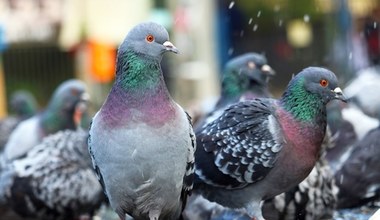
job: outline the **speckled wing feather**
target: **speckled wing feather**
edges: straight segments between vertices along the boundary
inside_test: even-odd
[[[37,217],[40,219],[69,219],[86,212],[95,211],[100,205],[103,200],[101,189],[96,177],[91,168],[90,158],[86,147],[87,133],[83,131],[70,131],[66,130],[55,134],[44,139],[42,143],[34,147],[24,158],[13,161],[1,174],[1,191],[5,196],[8,202],[16,212],[24,216]]]
[[[194,165],[195,161],[194,158],[194,154],[196,143],[196,138],[192,127],[192,123],[190,115],[186,112],[185,112],[187,116],[189,123],[189,133],[191,140],[191,146],[188,146],[188,155],[186,167],[186,172],[183,179],[183,186],[181,194],[181,199],[183,202],[182,209],[184,209],[186,205],[187,197],[189,195],[191,195],[191,192],[193,188],[194,178]]]
[[[213,171],[212,175],[204,175],[204,170],[212,166],[201,162],[196,168],[200,178],[210,184],[230,188],[236,188],[243,187],[248,184],[256,182],[264,178],[274,165],[282,148],[283,144],[282,132],[278,123],[273,113],[274,111],[272,106],[274,103],[268,99],[256,99],[251,101],[243,102],[228,107],[220,117],[203,128],[201,132],[197,133],[197,145],[199,145],[198,151],[203,151],[203,153],[214,153],[213,162],[218,169]],[[226,178],[217,178],[221,173],[231,178],[230,181],[218,181]]]

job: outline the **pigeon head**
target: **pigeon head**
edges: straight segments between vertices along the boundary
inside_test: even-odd
[[[281,99],[284,107],[296,117],[306,120],[311,120],[318,116],[318,114],[326,114],[326,104],[332,100],[337,99],[342,101],[346,101],[346,99],[338,85],[338,81],[334,73],[326,69],[317,67],[310,67],[303,70],[295,76],[293,78],[289,83],[287,88]]]
[[[318,96],[323,102],[325,104],[334,99],[338,99],[343,101],[347,101],[342,91],[338,86],[338,81],[334,73],[326,69],[317,67],[310,67],[305,69],[295,77],[299,80],[303,81],[305,89],[309,92]]]
[[[51,99],[47,108],[44,112],[42,118],[42,123],[46,130],[50,132],[55,132],[62,129],[74,129],[76,128],[75,124],[73,120],[73,116],[78,105],[84,101],[88,100],[89,96],[86,92],[85,84],[81,80],[71,79],[62,83],[55,91]]]
[[[224,92],[232,95],[239,94],[246,91],[252,90],[258,87],[266,87],[269,80],[274,74],[273,70],[267,63],[267,59],[263,55],[255,53],[247,53],[236,57],[227,62],[224,73],[222,85],[222,89]]]
[[[67,111],[74,110],[75,107],[80,101],[88,99],[88,95],[85,91],[85,85],[82,81],[74,79],[70,79],[62,83],[55,91],[49,103],[48,109],[62,110]]]
[[[32,116],[36,113],[37,109],[37,103],[34,97],[30,92],[21,90],[14,93],[13,93],[10,99],[10,106],[12,111],[18,116],[26,119],[27,118]]]
[[[247,53],[236,57],[230,60],[226,65],[226,75],[235,75],[244,79],[248,79],[245,81],[253,81],[257,84],[266,85],[271,76],[274,76],[274,72],[272,68],[267,64],[267,59],[263,55],[255,53]]]
[[[140,23],[130,30],[126,37],[124,41],[119,48],[119,56],[126,51],[131,50],[150,59],[161,60],[162,56],[165,52],[171,52],[178,53],[177,49],[169,40],[169,35],[166,29],[162,25],[152,22],[147,22],[145,23]]]

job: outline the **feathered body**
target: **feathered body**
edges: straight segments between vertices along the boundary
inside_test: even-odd
[[[56,89],[46,109],[42,112],[20,123],[12,133],[5,147],[4,152],[5,160],[10,161],[24,156],[31,148],[40,143],[43,138],[50,134],[54,134],[60,130],[68,129],[75,130],[76,126],[73,117],[75,109],[77,104],[87,97],[87,93],[85,93],[85,84],[79,80],[72,79],[64,82]]]
[[[358,207],[372,202],[376,202],[380,201],[380,175],[379,171],[380,167],[379,159],[380,153],[380,126],[368,132],[363,139],[354,144],[352,152],[350,153],[340,169],[336,172],[335,177],[339,189],[338,200],[338,208],[349,208]]]
[[[196,168],[197,179],[196,186],[208,200],[217,202],[222,205],[233,208],[246,208],[250,216],[263,220],[259,202],[289,190],[303,180],[311,171],[319,157],[321,145],[325,135],[326,123],[326,104],[333,99],[344,99],[334,74],[326,69],[313,67],[304,70],[292,79],[280,100],[268,99],[256,99],[229,106],[219,118],[204,127],[197,135]]]
[[[82,214],[92,214],[100,205],[103,201],[104,197],[103,192],[95,174],[92,169],[91,160],[87,150],[87,141],[88,133],[79,128],[77,131],[67,130],[59,132],[44,139],[42,143],[32,148],[25,157],[13,161],[5,167],[0,177],[0,196],[15,212],[24,217],[28,217],[42,219],[71,219]]]
[[[112,207],[123,220],[126,213],[137,219],[179,219],[186,198],[192,187],[193,171],[193,149],[195,142],[190,119],[183,109],[173,101],[164,83],[160,63],[163,51],[155,55],[150,55],[143,52],[137,52],[142,48],[136,48],[139,40],[143,41],[148,34],[154,35],[157,43],[163,44],[169,38],[163,27],[153,23],[143,23],[132,29],[119,49],[117,63],[116,80],[105,102],[94,118],[90,129],[89,150],[92,156],[93,162]]]

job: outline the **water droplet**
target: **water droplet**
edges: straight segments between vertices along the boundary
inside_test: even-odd
[[[258,19],[261,15],[261,11],[258,11],[257,15]]]
[[[344,177],[345,176],[341,175],[339,180],[340,184],[342,184],[344,179]]]
[[[258,24],[254,24],[253,29],[253,31],[256,31],[258,28]]]
[[[244,31],[243,29],[240,33],[240,37],[243,37],[244,35]]]
[[[253,18],[250,18],[248,23],[249,25],[253,22]]]
[[[374,22],[373,25],[374,29],[378,28],[377,27],[377,22]]]
[[[234,48],[230,47],[232,48],[229,48],[228,53],[228,55],[232,55],[234,51]]]
[[[283,20],[281,18],[279,21],[279,26],[281,27],[283,23]]]
[[[351,60],[353,56],[352,52],[350,52],[349,55],[349,60]]]
[[[305,14],[303,18],[305,22],[309,22],[310,20],[310,16],[306,14],[306,16]]]
[[[233,2],[230,2],[228,9],[230,9],[234,6],[235,2],[236,1],[231,1]]]

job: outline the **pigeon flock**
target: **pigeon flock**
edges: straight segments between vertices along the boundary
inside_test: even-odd
[[[227,62],[222,75],[220,97],[211,111],[203,113],[197,120],[172,98],[165,84],[160,63],[166,53],[178,54],[179,50],[170,42],[167,30],[159,24],[152,22],[139,23],[129,31],[118,49],[114,82],[108,95],[89,123],[87,117],[91,114],[88,107],[91,100],[84,82],[71,78],[58,86],[46,107],[40,109],[32,94],[26,91],[18,91],[10,97],[11,114],[0,120],[0,219],[35,219],[52,220],[93,219],[112,220],[116,219],[157,220],[216,220],[221,219],[294,220],[357,219],[352,211],[367,212],[367,219],[380,208],[380,101],[377,96],[380,92],[376,82],[380,82],[380,67],[363,70],[346,86],[339,87],[336,74],[323,67],[306,67],[293,76],[279,98],[271,94],[268,83],[281,73],[273,71],[264,55],[252,52],[236,56]],[[104,209],[112,212],[111,219],[103,216]]]

